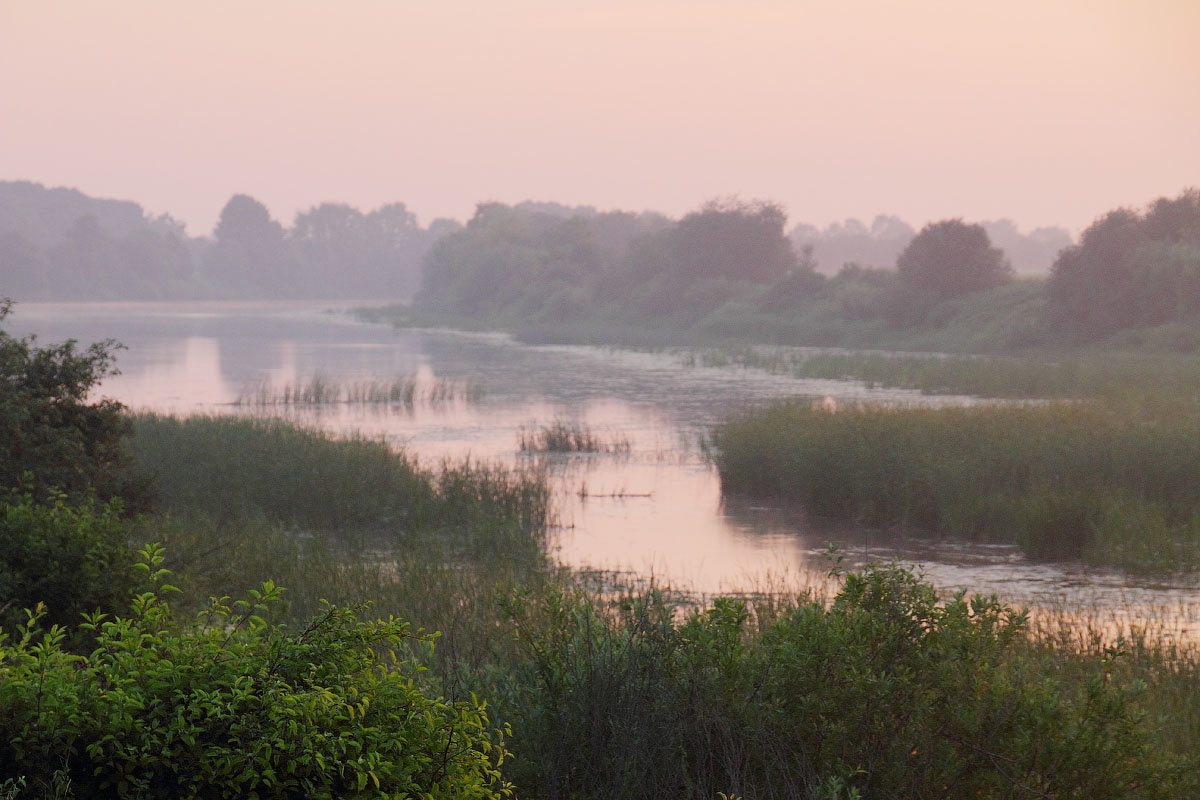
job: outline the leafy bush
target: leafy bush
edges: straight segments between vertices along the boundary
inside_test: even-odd
[[[362,608],[328,608],[301,631],[291,632],[267,619],[282,590],[268,582],[242,602],[219,598],[191,624],[176,621],[163,597],[169,590],[159,548],[150,545],[139,562],[154,588],[135,597],[128,618],[91,614],[79,627],[96,633],[96,648],[87,656],[71,656],[62,646],[69,631],[59,626],[42,629],[43,608],[33,609],[13,640],[0,639],[0,774],[23,777],[34,790],[47,793],[66,782],[75,798],[123,797],[196,798],[249,797],[306,798],[408,797],[441,798],[495,798],[510,794],[497,769],[505,754],[500,733],[491,726],[482,703],[450,703],[424,695],[416,682],[420,668],[397,650],[404,640],[428,641],[397,620],[359,621]]]
[[[556,589],[514,597],[509,608],[522,659],[505,669],[492,694],[498,713],[517,729],[508,775],[531,796],[594,798],[715,797],[721,790],[752,798],[888,797],[1089,798],[1173,797],[1178,765],[1150,745],[1152,729],[1137,708],[1139,685],[1105,679],[1102,672],[1072,684],[1058,679],[1055,665],[1027,649],[1026,616],[989,598],[958,595],[943,602],[917,574],[895,566],[877,566],[846,577],[843,588],[830,605],[804,598],[774,614],[755,615],[742,601],[726,598],[682,618],[661,594],[643,593],[609,605],[585,593]]]
[[[61,497],[48,504],[37,504],[30,494],[0,499],[0,614],[0,630],[12,631],[24,617],[23,610],[45,602],[44,622],[53,625],[72,625],[79,621],[81,614],[101,609],[112,611],[126,608],[136,586],[133,571],[134,554],[128,545],[128,528],[119,518],[120,504],[115,501],[98,508],[91,504],[67,506]]]
[[[15,488],[30,485],[39,498],[58,490],[73,496],[95,491],[105,495],[118,492],[115,482],[123,456],[121,439],[128,427],[120,403],[108,400],[87,403],[87,395],[102,378],[115,372],[113,365],[117,344],[111,340],[93,344],[80,352],[74,340],[48,347],[38,347],[34,337],[17,339],[0,330],[0,488]],[[0,297],[0,322],[10,313],[12,302]]]

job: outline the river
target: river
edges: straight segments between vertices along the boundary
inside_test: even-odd
[[[120,374],[105,379],[98,392],[135,408],[178,414],[277,414],[339,434],[355,431],[381,437],[431,466],[467,458],[547,471],[556,493],[552,557],[571,567],[621,571],[701,594],[821,584],[831,564],[827,546],[834,542],[849,565],[889,558],[918,566],[939,589],[994,593],[1009,603],[1107,621],[1152,620],[1169,628],[1168,635],[1194,638],[1200,630],[1200,581],[1190,576],[1147,579],[1074,563],[1048,564],[1026,560],[1015,547],[934,540],[810,521],[799,511],[722,498],[716,472],[707,462],[698,442],[715,423],[728,416],[780,398],[806,396],[834,403],[872,398],[897,403],[965,403],[973,399],[869,388],[858,382],[799,379],[750,368],[705,366],[678,349],[649,352],[575,346],[530,346],[501,335],[390,328],[358,322],[344,312],[348,303],[191,302],[179,303],[18,304],[5,326],[12,335],[36,333],[43,344],[73,338],[85,343],[112,338],[126,346],[118,355]],[[410,404],[348,404],[302,407],[236,402],[308,381],[317,375],[342,386],[404,377],[416,380],[416,400]],[[582,422],[603,442],[628,443],[628,453],[541,456],[519,453],[520,432],[554,421]]]

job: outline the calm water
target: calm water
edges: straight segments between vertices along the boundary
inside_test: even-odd
[[[571,566],[628,571],[703,593],[819,582],[828,569],[827,544],[838,542],[849,563],[894,558],[919,565],[940,588],[995,593],[1014,604],[1089,612],[1105,617],[1169,617],[1182,632],[1200,630],[1200,589],[1195,579],[1140,580],[1109,571],[1029,562],[1014,548],[895,537],[878,532],[815,525],[793,510],[764,507],[721,497],[718,479],[697,445],[701,436],[723,417],[778,398],[802,396],[840,400],[875,398],[912,403],[962,403],[969,398],[928,398],[909,392],[869,389],[857,382],[794,379],[751,369],[695,366],[680,352],[645,353],[570,346],[528,346],[502,336],[433,331],[397,331],[356,322],[329,305],[238,303],[40,304],[18,304],[6,327],[13,334],[37,333],[42,341],[116,339],[128,347],[118,355],[121,374],[105,381],[100,392],[132,407],[181,414],[265,413],[235,402],[250,389],[300,383],[319,375],[343,383],[416,376],[418,401],[412,407],[341,405],[304,409],[276,407],[269,411],[338,433],[357,431],[383,437],[434,467],[443,459],[469,458],[521,466],[546,465],[558,491],[554,557]],[[517,452],[520,429],[557,420],[583,422],[604,441],[628,440],[629,454],[534,457]],[[432,387],[448,384],[472,390],[439,403],[420,400]]]

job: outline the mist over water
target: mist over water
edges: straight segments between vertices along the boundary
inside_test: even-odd
[[[112,337],[128,347],[117,358],[121,373],[106,380],[99,392],[136,408],[178,414],[274,414],[341,435],[359,431],[417,455],[426,467],[467,458],[545,471],[556,491],[553,557],[572,567],[622,571],[703,594],[821,584],[829,568],[828,544],[837,543],[845,566],[892,558],[919,565],[939,589],[995,593],[1009,603],[1119,617],[1168,615],[1183,636],[1197,628],[1200,589],[1190,577],[1144,579],[1080,565],[1029,562],[1016,547],[928,539],[811,520],[798,510],[721,497],[718,477],[701,452],[700,439],[721,419],[781,398],[804,396],[840,401],[869,398],[907,403],[963,403],[968,397],[926,397],[906,391],[870,389],[856,382],[799,379],[748,368],[703,366],[685,350],[635,351],[572,346],[530,346],[503,335],[392,329],[360,323],[319,303],[196,303],[20,304],[9,321],[12,334],[37,333],[42,343],[74,338],[84,343]],[[248,393],[305,385],[317,377],[335,389],[403,379],[415,386],[411,400],[402,402],[246,403]],[[519,434],[556,421],[580,424],[602,442],[628,442],[627,452],[566,454],[520,453]]]

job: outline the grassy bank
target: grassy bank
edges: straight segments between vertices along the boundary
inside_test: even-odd
[[[1193,416],[1161,413],[1136,418],[1097,403],[939,409],[905,409],[863,406],[830,410],[802,402],[781,405],[723,425],[713,436],[724,491],[779,498],[800,503],[814,514],[884,527],[898,525],[952,536],[1018,543],[1031,557],[1077,559],[1138,570],[1159,571],[1196,566],[1200,552],[1200,426]]]

